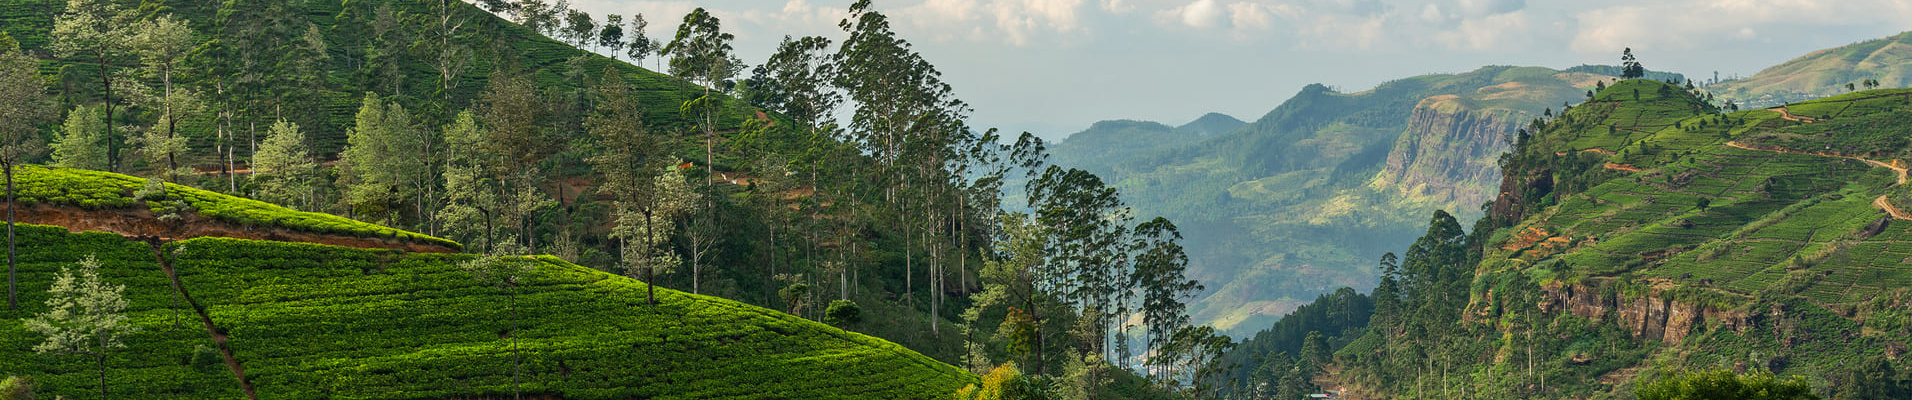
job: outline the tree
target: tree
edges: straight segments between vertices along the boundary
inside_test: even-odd
[[[126,347],[121,339],[138,328],[129,324],[124,312],[128,303],[122,296],[125,286],[104,282],[99,275],[100,263],[90,254],[78,263],[78,273],[63,265],[48,293],[47,312],[24,321],[26,329],[47,336],[46,340],[32,349],[36,352],[45,353],[80,354],[93,356],[100,374],[99,388],[103,400],[107,398],[105,361],[109,350]]]
[[[349,203],[360,205],[378,205],[387,215],[387,223],[391,225],[396,207],[410,199],[421,226],[430,227],[426,204],[436,202],[429,196],[436,178],[433,168],[436,164],[435,155],[431,152],[438,140],[433,132],[415,126],[410,112],[396,102],[385,105],[375,94],[367,93],[355,118],[355,125],[347,130],[347,146],[340,152],[341,176]]]
[[[460,43],[473,34],[462,27],[472,19],[455,15],[460,9],[459,1],[453,0],[425,1],[430,8],[430,25],[423,30],[429,35],[427,39],[414,44],[414,50],[424,54],[433,62],[432,66],[438,74],[439,85],[439,97],[443,102],[442,107],[451,107],[453,103],[452,94],[460,76],[470,64],[470,50]]]
[[[17,310],[16,241],[14,229],[16,206],[15,201],[14,168],[42,151],[38,140],[39,124],[53,116],[50,100],[38,71],[38,62],[21,52],[6,34],[0,33],[0,56],[0,168],[4,169],[7,197],[7,218],[8,308]]]
[[[1844,85],[1846,86],[1845,87],[1849,92],[1856,91],[1855,84],[1853,83],[1848,83]]]
[[[1812,387],[1802,376],[1781,380],[1768,372],[1756,372],[1748,374],[1736,374],[1731,371],[1720,369],[1698,371],[1681,371],[1671,372],[1660,378],[1636,388],[1635,395],[1642,400],[1816,400],[1820,398],[1812,394]]]
[[[479,114],[487,128],[483,147],[494,155],[489,164],[502,180],[504,191],[523,201],[503,198],[505,206],[499,216],[507,218],[520,232],[519,239],[526,248],[535,248],[531,231],[530,211],[542,202],[537,199],[543,192],[536,189],[543,177],[532,172],[534,166],[556,151],[564,141],[557,138],[547,126],[549,111],[528,74],[511,73],[501,69],[493,72],[487,91],[480,96]]]
[[[508,308],[511,314],[511,329],[505,334],[511,338],[511,350],[514,358],[513,379],[514,398],[521,398],[519,383],[522,360],[518,353],[517,344],[518,314],[515,305],[515,295],[526,274],[536,270],[539,262],[533,258],[516,256],[510,257],[491,255],[485,255],[460,264],[460,268],[471,274],[474,279],[504,291],[508,298]]]
[[[607,14],[605,22],[597,37],[597,45],[609,48],[611,56],[615,59],[623,54],[623,49],[626,43],[623,41],[624,33],[623,16],[616,14]]]
[[[119,171],[121,167],[119,152],[121,139],[113,129],[114,105],[113,91],[115,74],[110,72],[114,59],[122,56],[128,49],[132,38],[128,29],[135,27],[136,11],[121,9],[115,2],[107,0],[68,0],[65,13],[56,18],[51,36],[52,42],[50,46],[57,56],[71,59],[85,57],[97,65],[103,95],[105,130],[104,140],[107,147],[108,170]]]
[[[490,165],[496,158],[495,153],[489,152],[484,144],[489,134],[479,126],[477,117],[468,110],[459,114],[443,129],[445,145],[443,183],[446,203],[434,213],[434,219],[444,226],[446,233],[463,239],[465,243],[482,243],[482,246],[471,246],[486,253],[495,252],[494,217],[501,207],[499,183]]]
[[[630,41],[625,47],[628,56],[632,59],[634,64],[642,67],[643,60],[659,50],[659,45],[655,40],[647,36],[648,23],[642,14],[636,14],[631,21],[631,28],[628,34]]]
[[[844,299],[839,299],[831,302],[826,309],[823,322],[827,324],[841,328],[847,328],[860,322],[862,318],[862,313],[860,308],[855,301]]]
[[[1622,79],[1636,79],[1645,77],[1645,69],[1637,60],[1629,46],[1623,50],[1622,61]]]
[[[684,113],[696,117],[695,125],[705,138],[704,188],[702,196],[705,204],[698,208],[700,220],[691,224],[702,236],[715,232],[715,184],[714,157],[717,115],[722,111],[723,101],[713,95],[713,89],[733,77],[741,68],[742,62],[732,54],[734,35],[722,31],[720,20],[700,7],[685,16],[673,39],[661,49],[660,53],[670,55],[669,70],[672,75],[697,83],[703,87],[703,95],[685,102],[680,106]],[[695,273],[702,261],[703,249],[713,244],[712,238],[700,237],[692,245],[692,266]]]
[[[1146,336],[1145,342],[1150,352],[1167,344],[1175,330],[1187,324],[1185,300],[1189,300],[1204,287],[1197,282],[1184,277],[1188,259],[1183,249],[1177,242],[1182,238],[1174,224],[1165,218],[1158,217],[1137,227],[1139,253],[1130,280],[1136,284],[1142,292],[1141,310]],[[1160,378],[1166,366],[1151,360],[1145,367],[1145,371]]]
[[[598,42],[596,22],[589,13],[577,10],[566,10],[565,17],[566,24],[563,30],[563,36],[574,45],[581,48],[587,46],[595,47]]]
[[[162,84],[161,93],[157,101],[162,112],[160,120],[164,125],[156,126],[155,130],[164,130],[164,139],[173,140],[178,139],[177,126],[183,112],[196,108],[197,102],[191,94],[176,92],[173,78],[177,66],[194,46],[193,31],[188,20],[175,20],[168,16],[161,16],[150,21],[141,23],[129,33],[131,46],[140,57],[149,75],[159,76]],[[180,167],[178,157],[186,150],[182,141],[176,146],[165,146],[168,151],[164,155],[170,180],[178,181]]]
[[[311,206],[312,189],[309,183],[316,165],[310,158],[310,148],[306,141],[306,136],[298,124],[281,119],[270,128],[258,154],[253,156],[253,168],[264,176],[260,183],[260,199],[281,204],[302,204],[306,209]]]
[[[60,132],[53,145],[53,165],[57,167],[93,170],[107,170],[110,166],[105,147],[105,126],[98,107],[92,107],[82,104],[69,112]]]

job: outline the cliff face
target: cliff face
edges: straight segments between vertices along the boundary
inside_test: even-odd
[[[1371,186],[1385,194],[1398,195],[1410,200],[1457,210],[1474,210],[1480,204],[1493,198],[1495,185],[1501,178],[1500,170],[1496,163],[1499,155],[1510,147],[1506,140],[1518,127],[1525,113],[1503,110],[1470,110],[1447,102],[1451,96],[1437,96],[1421,102],[1411,113],[1407,131],[1402,134],[1387,157],[1383,170],[1371,181]]]
[[[1568,285],[1550,285],[1542,289],[1546,296],[1539,305],[1544,312],[1562,312],[1598,321],[1608,318],[1611,310],[1616,323],[1628,329],[1634,337],[1649,340],[1658,340],[1671,344],[1681,343],[1696,327],[1713,326],[1724,330],[1741,331],[1750,326],[1749,316],[1743,312],[1669,299],[1657,290],[1630,300],[1617,293],[1603,290],[1600,281]]]

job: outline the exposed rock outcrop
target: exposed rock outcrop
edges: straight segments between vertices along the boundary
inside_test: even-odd
[[[1697,328],[1711,324],[1718,329],[1740,331],[1750,326],[1747,315],[1743,312],[1667,299],[1662,292],[1653,289],[1646,295],[1631,300],[1622,295],[1603,290],[1603,280],[1572,285],[1555,284],[1542,287],[1546,298],[1540,305],[1543,312],[1566,312],[1576,316],[1599,321],[1608,317],[1608,312],[1612,310],[1617,323],[1625,327],[1637,338],[1675,343],[1681,342]]]
[[[1522,113],[1505,110],[1472,110],[1458,104],[1455,96],[1436,96],[1422,101],[1411,113],[1407,131],[1400,136],[1385,162],[1384,168],[1373,180],[1372,187],[1403,196],[1464,209],[1471,209],[1492,198],[1494,185],[1501,177],[1497,156],[1509,148],[1506,138],[1518,128]]]

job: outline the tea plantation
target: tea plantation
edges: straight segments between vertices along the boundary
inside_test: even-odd
[[[242,399],[240,385],[193,309],[202,308],[227,342],[259,399],[405,399],[510,398],[513,393],[514,360],[522,360],[520,386],[527,397],[575,399],[679,398],[840,398],[913,399],[938,398],[976,380],[974,376],[889,342],[738,302],[657,288],[658,306],[645,304],[645,283],[581,267],[547,256],[533,258],[514,293],[478,280],[457,265],[474,255],[416,253],[223,238],[200,238],[168,244],[180,282],[195,303],[173,308],[173,290],[148,245],[105,233],[69,234],[59,227],[21,226],[21,310],[0,311],[0,375],[23,375],[36,381],[41,397],[91,398],[98,375],[89,357],[33,353],[30,349],[44,338],[23,328],[22,319],[45,311],[45,292],[58,270],[90,254],[99,257],[107,282],[126,285],[131,321],[140,328],[106,362],[112,399]],[[515,315],[517,355],[510,340]]]
[[[382,237],[459,249],[461,244],[449,240],[391,228],[324,213],[300,212],[269,203],[167,183],[167,198],[185,200],[196,214],[212,219],[247,226],[280,227],[303,232],[361,237]],[[135,193],[146,183],[146,179],[108,172],[29,165],[17,167],[15,174],[17,198],[24,208],[42,203],[96,210],[133,210],[148,207],[143,200],[135,197]]]

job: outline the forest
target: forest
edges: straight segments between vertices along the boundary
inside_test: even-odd
[[[1233,342],[1211,329],[1189,325],[1185,302],[1203,286],[1183,276],[1187,260],[1173,221],[1134,216],[1115,190],[1092,173],[1050,165],[1041,139],[968,126],[969,107],[869,0],[852,4],[840,38],[788,38],[758,65],[745,62],[719,18],[699,8],[674,28],[654,31],[644,15],[594,17],[558,1],[327,1],[245,0],[222,3],[10,0],[4,11],[4,99],[0,99],[9,209],[53,206],[149,212],[159,218],[408,240],[488,257],[543,255],[648,283],[647,303],[658,304],[656,286],[731,299],[873,335],[990,378],[969,394],[999,393],[1004,382],[1034,383],[1038,395],[1066,398],[1139,398],[1206,393],[1195,377]],[[1003,205],[1004,181],[1026,182],[1027,204]],[[22,297],[9,285],[10,310],[20,310]],[[266,209],[227,195],[285,206]]]

